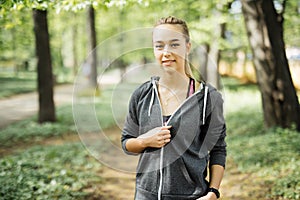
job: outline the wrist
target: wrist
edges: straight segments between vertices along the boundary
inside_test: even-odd
[[[144,149],[148,147],[147,144],[147,143],[146,139],[142,138],[140,138],[138,139],[140,147]]]
[[[219,190],[218,192],[218,189],[211,187],[209,188],[208,188],[207,192],[215,195],[215,196],[218,200],[220,196]]]

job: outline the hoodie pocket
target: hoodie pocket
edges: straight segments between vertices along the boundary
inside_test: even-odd
[[[187,182],[191,185],[196,186],[196,184],[192,179],[189,173],[183,160],[182,159],[182,158],[179,159],[182,161],[182,165],[180,165],[180,169]]]
[[[137,173],[136,180],[137,178],[136,185],[137,183],[136,187],[148,192],[156,194],[158,190],[158,171],[153,171],[151,172],[141,173]]]
[[[164,167],[164,171],[163,176],[164,174],[163,183],[163,194],[174,195],[190,195],[195,194],[195,192],[199,190],[199,188],[193,179],[191,175],[182,158],[179,158],[173,163],[165,168]]]

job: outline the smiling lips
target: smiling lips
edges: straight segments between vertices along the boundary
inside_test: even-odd
[[[162,65],[166,66],[170,66],[174,61],[175,63],[175,60],[163,60],[162,63]]]

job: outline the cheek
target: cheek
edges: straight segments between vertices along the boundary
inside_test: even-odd
[[[158,51],[154,51],[154,55],[156,59],[160,59],[162,55],[162,53]]]
[[[182,50],[180,52],[180,50],[172,53],[175,55],[177,56],[175,57],[178,57],[180,59],[185,59],[186,55],[186,51]]]

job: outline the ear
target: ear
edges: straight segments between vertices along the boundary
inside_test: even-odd
[[[186,43],[187,53],[187,55],[189,55],[191,48],[191,42],[187,42],[189,43]]]

